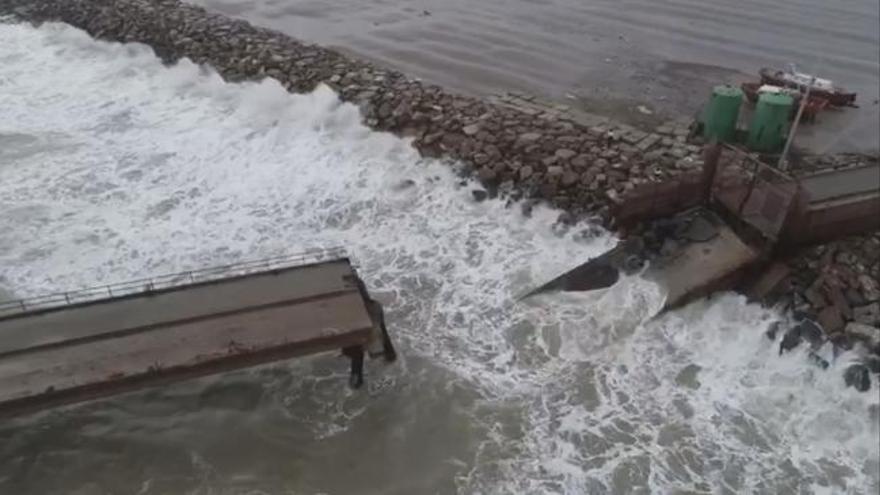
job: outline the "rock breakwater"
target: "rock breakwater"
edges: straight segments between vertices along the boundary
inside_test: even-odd
[[[699,149],[686,143],[687,128],[664,126],[655,134],[607,122],[596,122],[529,105],[495,103],[479,98],[450,93],[437,86],[344,55],[329,49],[304,43],[278,32],[264,29],[175,0],[0,0],[0,13],[13,14],[30,22],[59,21],[81,28],[97,39],[148,44],[168,64],[185,57],[212,67],[228,81],[275,79],[291,92],[309,92],[321,83],[333,87],[342,100],[360,106],[365,123],[373,129],[413,137],[413,144],[423,156],[449,158],[464,165],[464,173],[475,176],[491,191],[502,190],[515,198],[526,197],[541,199],[568,212],[569,220],[593,216],[609,226],[611,198],[646,182],[661,181],[693,166],[699,159]]]

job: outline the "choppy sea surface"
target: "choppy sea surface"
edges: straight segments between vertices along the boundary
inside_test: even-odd
[[[388,323],[402,358],[393,366],[370,361],[365,390],[348,390],[345,359],[331,355],[285,362],[0,422],[0,494],[313,494],[876,493],[880,485],[878,387],[864,394],[843,386],[842,370],[853,356],[839,356],[825,372],[808,364],[803,349],[780,357],[763,332],[784,316],[727,293],[654,318],[664,294],[641,278],[629,278],[603,293],[546,296],[518,302],[523,292],[613,245],[615,240],[594,225],[554,226],[558,212],[538,207],[529,218],[500,200],[477,201],[449,164],[419,158],[407,141],[363,127],[355,107],[341,103],[328,87],[305,95],[289,95],[274,81],[227,85],[214,72],[185,61],[164,67],[146,46],[98,43],[76,29],[56,24],[37,27],[0,23],[0,288],[9,297],[20,297],[328,246],[346,245],[373,294],[386,305]]]
[[[815,124],[799,126],[797,146],[813,152],[879,152],[880,140],[880,2],[873,0],[575,0],[286,0],[190,0],[207,8],[283,32],[296,38],[338,48],[454,90],[480,94],[517,90],[551,98],[586,111],[646,126],[670,117],[695,115],[706,102],[714,85],[757,80],[760,67],[784,68],[789,63],[857,93],[859,108],[824,111]],[[646,116],[639,106],[655,113]]]

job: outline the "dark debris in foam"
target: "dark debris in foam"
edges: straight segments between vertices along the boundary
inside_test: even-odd
[[[467,174],[476,178],[490,191],[509,191],[513,197],[539,199],[565,211],[569,217],[599,219],[605,226],[610,224],[612,199],[644,183],[663,180],[698,165],[699,149],[685,143],[680,128],[666,126],[650,134],[627,126],[563,116],[557,106],[542,106],[528,98],[491,101],[446,92],[441,88],[319,46],[305,44],[279,32],[261,28],[175,0],[0,0],[0,14],[11,13],[29,22],[60,21],[85,30],[96,38],[121,42],[139,42],[149,45],[163,61],[170,64],[184,57],[213,67],[228,81],[256,80],[270,76],[294,93],[311,92],[321,82],[334,88],[343,100],[360,106],[365,124],[376,130],[414,137],[414,145],[423,156],[452,158],[464,163]]]

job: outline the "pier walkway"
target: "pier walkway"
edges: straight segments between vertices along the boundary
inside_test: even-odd
[[[338,249],[285,258],[233,265],[33,299],[0,303],[0,414],[13,414],[125,392],[145,387],[340,348],[352,361],[352,385],[361,384],[364,352],[393,359],[395,354],[384,328],[381,307],[370,298],[350,262]]]

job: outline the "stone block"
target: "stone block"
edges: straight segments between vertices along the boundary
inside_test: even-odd
[[[880,303],[875,302],[867,305],[854,308],[852,312],[853,314],[853,318],[856,322],[867,325],[875,325],[880,324]]]
[[[819,312],[817,319],[819,323],[827,334],[835,333],[844,329],[845,323],[839,311],[833,306],[827,306]]]
[[[848,335],[861,341],[871,348],[873,348],[879,344],[880,344],[880,328],[855,322],[851,322],[846,325],[845,331]]]

